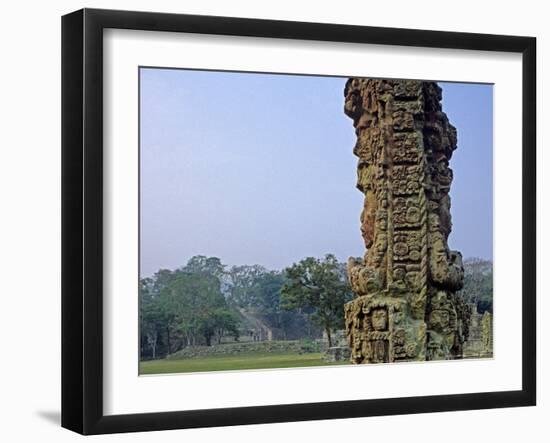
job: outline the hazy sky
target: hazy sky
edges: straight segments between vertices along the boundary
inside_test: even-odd
[[[355,137],[352,121],[343,114],[343,91],[345,78],[211,72],[163,69],[141,69],[141,276],[149,276],[161,268],[173,269],[185,264],[192,255],[218,256],[226,264],[260,264],[272,269],[280,269],[307,256],[321,256],[331,251],[343,262],[350,256],[363,256],[364,248],[359,229],[359,217],[364,196],[355,188],[357,159],[352,153]],[[453,227],[449,242],[451,248],[460,250],[464,257],[492,258],[492,119],[493,87],[488,85],[439,83],[443,90],[443,108],[458,131],[458,148],[451,161],[455,179],[451,190]]]

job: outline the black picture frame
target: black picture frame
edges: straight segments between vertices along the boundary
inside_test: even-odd
[[[82,434],[96,434],[342,418],[525,406],[536,405],[536,91],[536,38],[525,37],[341,25],[192,15],[84,9],[63,16],[62,21],[62,426]],[[103,30],[108,28],[307,40],[507,52],[522,54],[522,87],[522,197],[522,390],[493,392],[299,404],[289,404],[122,415],[103,415],[103,317],[102,281],[103,255],[103,166],[103,87]]]

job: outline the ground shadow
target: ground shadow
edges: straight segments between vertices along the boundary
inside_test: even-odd
[[[60,425],[61,423],[61,415],[60,411],[57,411],[52,410],[48,411],[37,411],[36,414],[38,416],[54,425]]]

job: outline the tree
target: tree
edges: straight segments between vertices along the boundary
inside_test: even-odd
[[[150,289],[154,303],[151,307],[150,315],[156,316],[157,330],[157,337],[163,337],[165,344],[165,354],[170,354],[172,351],[172,341],[174,333],[174,323],[175,317],[172,306],[169,299],[164,296],[163,290],[170,285],[176,276],[175,272],[165,269],[161,269],[154,275],[149,284]]]
[[[200,255],[196,255],[198,256],[193,256],[181,270],[185,272],[197,274],[204,274],[209,275],[218,279],[220,285],[225,275],[225,266],[218,257],[208,257]]]
[[[230,288],[228,298],[232,305],[242,308],[249,308],[257,305],[257,301],[256,298],[258,294],[256,288],[257,280],[267,272],[265,268],[259,265],[243,265],[241,266],[233,266],[229,271]]]
[[[164,290],[164,299],[171,299],[170,304],[175,315],[177,328],[184,336],[186,345],[196,344],[198,335],[205,339],[206,345],[210,346],[212,338],[218,331],[232,328],[229,320],[231,316],[225,299],[221,291],[219,278],[211,273],[199,271],[195,272],[188,272],[184,269],[175,272],[175,278]]]
[[[249,291],[251,300],[253,301],[253,307],[274,327],[282,329],[286,336],[286,327],[292,318],[296,313],[283,309],[281,299],[281,291],[285,281],[285,277],[283,273],[278,271],[269,271],[261,274],[255,279]]]
[[[231,310],[225,298],[222,290],[225,273],[225,267],[217,257],[194,256],[190,259],[186,265],[174,271],[160,270],[150,278],[145,278],[140,281],[140,336],[142,356],[148,355],[154,358],[174,352],[184,346],[193,345],[203,342],[210,345],[214,336],[220,341],[223,334],[228,333],[238,337],[238,318]]]
[[[164,306],[158,290],[161,286],[156,278],[160,275],[157,273],[153,278],[145,278],[140,280],[139,295],[140,331],[141,355],[149,355],[155,358],[160,354],[169,353],[169,334],[166,333],[171,321],[171,314]],[[160,280],[168,274],[162,273]]]
[[[493,312],[493,265],[491,261],[478,258],[469,258],[464,261],[464,285],[460,293],[466,302],[475,304],[478,312],[482,314],[486,311]]]
[[[285,269],[286,281],[281,289],[282,307],[286,309],[306,309],[311,319],[323,328],[327,335],[329,347],[332,346],[332,332],[343,327],[344,316],[343,305],[352,298],[352,293],[343,268],[334,255],[328,254],[322,259],[309,257]]]
[[[226,334],[230,334],[237,339],[239,335],[238,326],[239,321],[235,313],[224,307],[220,307],[211,311],[201,325],[201,331],[205,340],[207,345],[210,346],[213,337],[217,337],[217,343],[220,344],[222,339]]]

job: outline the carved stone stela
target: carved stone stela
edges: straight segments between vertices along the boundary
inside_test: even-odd
[[[464,339],[463,330],[467,309],[455,292],[462,288],[464,274],[461,254],[448,248],[447,240],[451,229],[450,200],[449,192],[453,176],[449,161],[457,145],[456,129],[450,124],[441,106],[442,90],[435,82],[351,78],[347,81],[345,89],[345,112],[353,121],[357,138],[353,152],[359,158],[357,187],[365,196],[360,219],[362,235],[367,252],[362,259],[350,258],[348,262],[349,281],[356,297],[345,305],[345,325],[353,363],[372,363],[452,359],[461,358]]]

